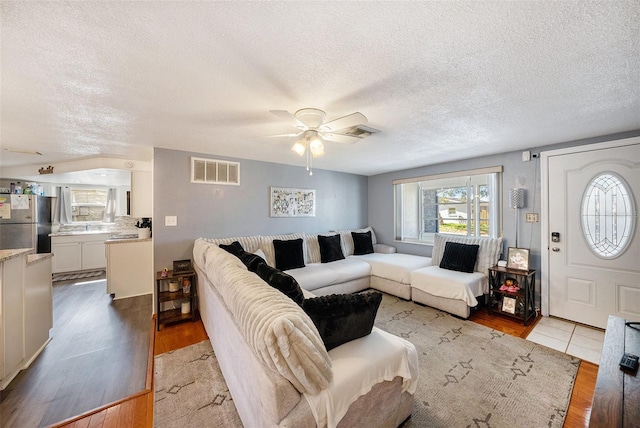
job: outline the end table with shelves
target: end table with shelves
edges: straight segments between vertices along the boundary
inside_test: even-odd
[[[197,303],[197,289],[196,285],[197,277],[196,273],[192,270],[183,272],[175,272],[170,269],[164,277],[162,271],[156,273],[156,297],[157,319],[157,329],[160,330],[161,326],[186,321],[195,321],[197,317],[198,304]]]
[[[496,266],[494,266],[489,269],[489,286],[490,290],[489,309],[489,313],[496,313],[517,319],[523,322],[525,327],[530,320],[536,316],[535,303],[535,270],[521,270]]]

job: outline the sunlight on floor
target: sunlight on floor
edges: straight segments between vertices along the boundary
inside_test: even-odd
[[[604,331],[599,329],[588,327],[563,320],[544,316],[527,337],[528,340],[551,348],[599,365],[601,352],[604,339]]]

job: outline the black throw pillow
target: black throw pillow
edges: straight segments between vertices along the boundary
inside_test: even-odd
[[[308,299],[304,300],[302,307],[315,324],[328,351],[340,345],[365,336],[371,333],[377,312],[382,299],[382,294],[378,291],[358,294],[336,294]]]
[[[445,269],[463,272],[472,273],[475,267],[479,245],[471,245],[452,242],[446,242],[444,252],[439,267]]]
[[[354,244],[354,255],[359,255],[370,254],[374,252],[372,241],[371,230],[363,233],[359,232],[351,232]]]
[[[230,244],[226,245],[225,244],[221,244],[218,246],[231,254],[235,255],[236,257],[240,257],[240,253],[244,252],[244,248],[242,246],[238,241],[235,241]]]
[[[277,269],[272,267],[265,263],[262,263],[258,265],[256,273],[260,278],[271,286],[277,289],[295,302],[301,306],[304,300],[304,296],[302,290],[296,280],[291,276]]]
[[[274,239],[273,242],[274,247],[276,268],[280,270],[286,270],[305,267],[304,261],[303,242],[302,238],[290,240],[282,240]]]
[[[242,251],[238,257],[247,268],[250,271],[256,273],[257,269],[260,264],[266,264],[266,261],[261,257],[255,254],[244,251]]]
[[[341,235],[337,234],[332,236],[325,236],[319,235],[318,240],[321,258],[321,263],[326,263],[335,261],[340,260],[345,258],[342,252],[341,245],[340,236]]]

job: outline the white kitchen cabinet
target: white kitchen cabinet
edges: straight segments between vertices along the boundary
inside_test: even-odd
[[[139,218],[151,218],[153,215],[153,205],[152,201],[153,189],[153,174],[149,171],[132,171],[131,178],[130,214],[132,217]]]
[[[19,371],[27,368],[37,357],[48,343],[50,330],[53,325],[53,314],[51,280],[51,254],[33,254],[30,248],[20,250],[0,250],[0,390],[6,388]]]
[[[106,245],[105,243],[106,239],[96,241],[90,241],[82,243],[82,269],[97,269],[106,267]]]
[[[53,258],[48,255],[40,254],[26,257],[37,259],[27,263],[25,270],[24,293],[24,314],[25,358],[27,367],[37,357],[49,341],[50,330],[53,326],[52,284],[51,271]]]
[[[0,381],[2,390],[20,369],[24,356],[24,298],[23,294],[24,256],[18,256],[0,262],[0,295],[1,307],[0,342]]]
[[[102,269],[106,268],[106,253],[105,242],[109,237],[108,233],[83,233],[74,235],[52,236],[52,253],[54,254],[52,272],[56,273],[95,269]]]
[[[52,238],[52,253],[54,254],[52,270],[53,273],[57,273],[82,270],[82,244],[79,242],[62,242],[56,243]]]
[[[118,299],[153,293],[155,282],[153,267],[153,246],[152,239],[134,239],[130,240],[107,240],[107,292],[113,295],[114,299]]]

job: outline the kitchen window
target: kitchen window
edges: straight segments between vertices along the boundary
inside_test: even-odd
[[[105,209],[107,202],[107,189],[73,188],[71,190],[71,200],[72,222],[92,222],[97,221],[101,222],[103,219]]]
[[[442,233],[478,237],[498,237],[500,232],[501,211],[499,201],[502,166],[412,178],[393,181],[395,214],[394,218],[395,238],[398,241],[428,244],[433,244],[435,233]]]

